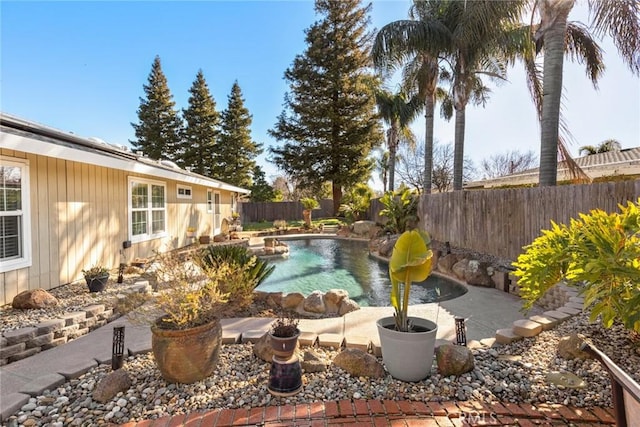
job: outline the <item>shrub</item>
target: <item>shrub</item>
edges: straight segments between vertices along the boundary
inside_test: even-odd
[[[569,285],[578,286],[585,299],[585,307],[591,307],[591,321],[600,316],[604,327],[611,327],[615,320],[621,321],[626,328],[640,332],[640,211],[637,203],[629,202],[626,206],[620,205],[620,213],[607,213],[599,209],[593,210],[588,214],[580,214],[578,219],[572,219],[569,225],[560,225],[552,222],[551,230],[542,230],[542,234],[531,243],[513,264],[516,268],[515,275],[519,278],[520,294],[525,301],[524,308],[528,309],[549,289],[561,280],[565,280]]]
[[[408,187],[402,187],[394,192],[390,191],[386,192],[379,200],[385,207],[379,214],[387,218],[386,228],[393,233],[402,233],[407,230],[408,226],[417,224],[417,211],[419,198]]]

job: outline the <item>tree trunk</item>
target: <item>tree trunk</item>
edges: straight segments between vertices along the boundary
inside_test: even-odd
[[[463,170],[464,162],[463,158],[464,154],[465,126],[465,106],[455,109],[455,132],[454,153],[453,186],[453,190],[462,190],[463,176]]]
[[[432,185],[433,165],[434,123],[434,110],[435,106],[434,97],[435,94],[431,94],[426,97],[425,104],[425,134],[424,171],[424,184],[423,186],[424,194],[430,194]]]
[[[339,211],[341,203],[342,193],[342,189],[341,185],[337,184],[334,182],[332,182],[332,186],[333,206],[333,215],[337,217],[339,215]]]
[[[555,186],[557,182],[559,121],[562,88],[564,49],[568,13],[570,8],[559,12],[551,13],[554,17],[553,24],[544,31],[543,94],[541,124],[541,135],[539,181],[539,186]]]
[[[389,191],[394,191],[395,187],[395,162],[397,154],[398,138],[398,131],[394,122],[388,132],[389,158],[389,166],[388,187]]]

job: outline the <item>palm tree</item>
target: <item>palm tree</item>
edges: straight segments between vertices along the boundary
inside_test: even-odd
[[[609,139],[602,142],[598,146],[587,145],[580,147],[579,152],[580,154],[591,155],[595,154],[621,150],[621,144],[617,140],[613,139]]]
[[[376,92],[376,102],[380,116],[385,123],[389,126],[386,133],[387,145],[389,152],[389,160],[388,187],[389,191],[394,191],[395,171],[395,164],[397,156],[398,143],[405,142],[411,145],[415,145],[415,138],[409,126],[414,119],[419,109],[419,105],[415,99],[408,100],[406,95],[402,90],[394,94],[384,89]]]
[[[380,156],[375,159],[375,165],[376,169],[380,172],[379,176],[382,181],[383,185],[383,193],[387,192],[388,175],[389,167],[389,151],[385,150],[380,151]]]
[[[372,56],[376,67],[385,71],[393,71],[397,68],[403,66],[403,85],[408,92],[413,93],[423,102],[425,115],[425,143],[424,158],[425,162],[424,177],[424,193],[430,193],[432,185],[434,129],[434,115],[439,72],[438,57],[443,50],[442,43],[445,39],[442,32],[442,24],[439,20],[439,13],[444,2],[440,0],[414,1],[409,12],[409,19],[395,21],[386,25],[377,33],[372,49]]]
[[[557,176],[557,157],[560,120],[560,104],[562,89],[563,60],[566,52],[573,58],[580,56],[589,56],[593,59],[600,54],[600,49],[583,25],[582,44],[575,44],[573,50],[569,45],[573,41],[568,16],[575,4],[575,0],[534,0],[534,6],[540,14],[540,23],[535,35],[537,50],[544,48],[544,56],[543,63],[544,71],[542,87],[541,118],[540,186],[556,186]],[[592,21],[589,27],[595,36],[610,35],[623,59],[634,74],[640,74],[640,4],[635,0],[602,1],[590,0],[588,4]],[[589,76],[597,89],[597,80],[601,73],[603,67],[595,68],[591,67]]]

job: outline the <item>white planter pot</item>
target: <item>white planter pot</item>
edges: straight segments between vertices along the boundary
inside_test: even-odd
[[[383,361],[388,372],[396,379],[413,382],[419,381],[430,375],[433,360],[437,329],[437,325],[429,320],[416,317],[409,317],[413,325],[427,329],[427,332],[399,332],[394,329],[395,321],[393,316],[381,318],[376,322],[380,338]]]

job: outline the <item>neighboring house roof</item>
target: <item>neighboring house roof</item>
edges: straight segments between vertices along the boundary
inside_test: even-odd
[[[640,175],[640,147],[634,147],[617,151],[613,151],[588,155],[574,159],[578,165],[592,180],[606,176]],[[539,167],[521,172],[505,176],[489,179],[470,182],[465,185],[465,188],[486,188],[500,186],[512,186],[532,184],[537,184],[539,181]],[[571,180],[571,177],[565,162],[563,161],[558,163],[558,181]]]
[[[139,154],[131,152],[126,146],[110,144],[96,138],[86,138],[3,113],[0,113],[0,147],[35,154],[106,167],[158,177],[240,193],[249,194],[250,190],[239,187],[179,168],[175,163],[167,160],[154,160]]]

